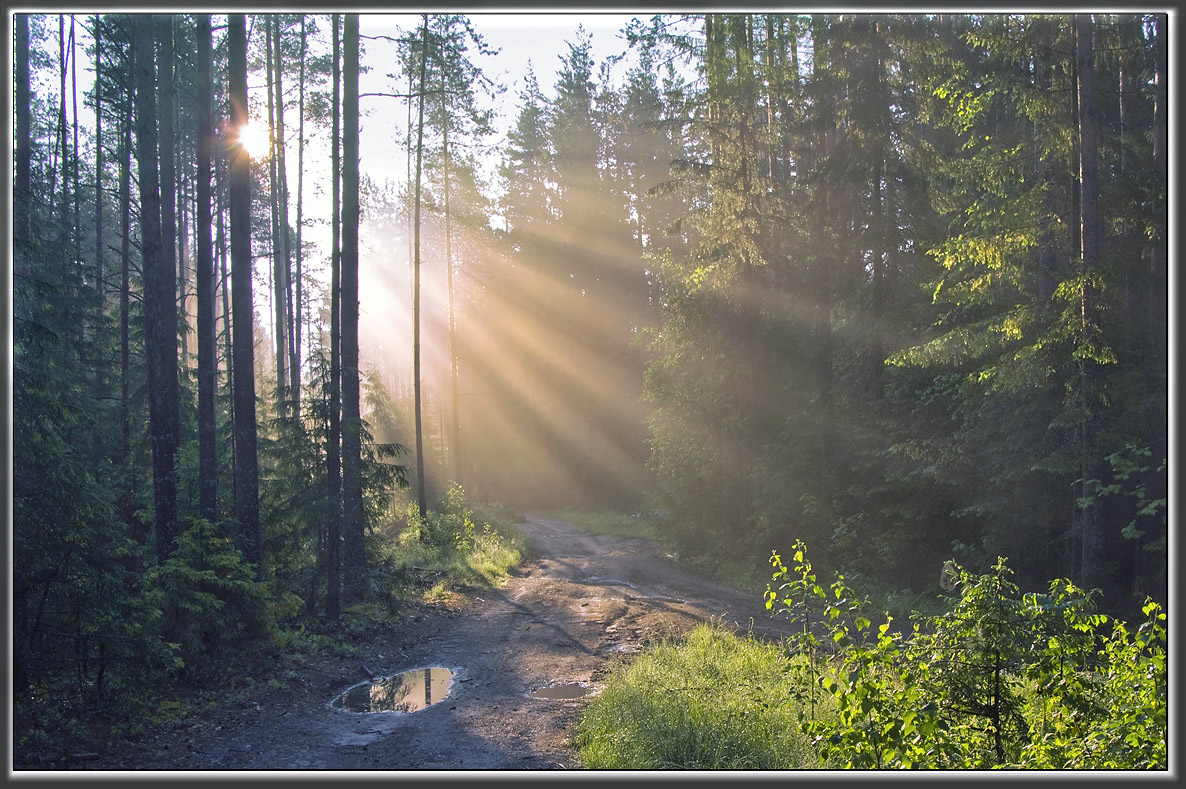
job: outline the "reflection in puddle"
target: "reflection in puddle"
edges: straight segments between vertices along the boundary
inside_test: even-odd
[[[561,684],[540,688],[527,694],[529,698],[534,698],[558,700],[565,700],[581,698],[592,693],[593,689],[576,682]]]
[[[369,683],[362,683],[348,689],[332,702],[332,706],[354,712],[368,713],[394,711],[403,712],[414,712],[443,700],[447,695],[452,683],[453,673],[450,669],[434,667],[412,670],[392,677],[378,678]]]

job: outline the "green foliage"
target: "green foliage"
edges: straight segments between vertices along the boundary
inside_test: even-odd
[[[1021,748],[1020,766],[1044,769],[1165,769],[1168,763],[1168,678],[1166,614],[1157,603],[1148,600],[1142,610],[1146,619],[1133,634],[1123,622],[1112,621],[1112,634],[1097,637],[1097,627],[1107,620],[1098,614],[1089,618],[1066,612],[1064,619],[1080,643],[1068,645],[1066,638],[1051,637],[1045,647],[1037,646],[1047,662],[1037,674],[1038,691],[1029,702],[1028,716],[1033,722],[1033,741]],[[1050,608],[1061,608],[1066,592],[1053,586],[1051,595],[1035,603]],[[1073,669],[1076,663],[1089,665],[1091,674],[1076,673]],[[1102,646],[1092,655],[1088,649],[1102,640]]]
[[[1152,454],[1151,447],[1137,447],[1130,444],[1124,450],[1113,453],[1106,458],[1112,469],[1112,480],[1108,485],[1097,479],[1089,480],[1089,487],[1095,497],[1119,496],[1130,500],[1134,518],[1120,531],[1124,538],[1130,540],[1140,540],[1146,536],[1146,532],[1137,525],[1147,519],[1160,523],[1161,528],[1157,537],[1144,543],[1141,548],[1146,551],[1165,551],[1167,544],[1165,531],[1168,499],[1164,496],[1155,498],[1150,495],[1146,481],[1151,468],[1150,462]],[[1157,474],[1164,475],[1167,470],[1167,461],[1163,457],[1156,470]],[[1090,506],[1090,498],[1080,497],[1079,507]]]
[[[171,620],[165,631],[178,642],[180,656],[187,670],[196,676],[228,670],[227,658],[231,663],[244,661],[248,652],[279,645],[278,611],[270,608],[271,589],[268,584],[258,582],[231,539],[205,519],[195,519],[179,536],[177,549],[164,565],[151,568],[147,577],[163,610],[170,612]]]
[[[505,580],[508,570],[518,564],[527,551],[528,544],[525,536],[508,520],[485,521],[479,528],[463,488],[455,482],[448,492],[442,513],[431,510],[422,519],[414,502],[407,504],[406,525],[396,539],[381,549],[382,564],[386,569],[386,582],[391,592],[402,586],[404,593],[423,594],[413,579],[417,577],[432,584],[428,596],[440,596],[446,589],[464,586],[495,587]]]
[[[662,18],[630,28],[632,41],[670,44],[669,57],[687,54],[701,77],[680,102],[670,101],[663,116],[686,142],[671,177],[689,199],[670,242],[649,250],[663,323],[649,334],[649,467],[670,517],[663,529],[682,551],[721,556],[809,538],[818,558],[887,595],[897,587],[908,601],[926,592],[918,580],[959,541],[979,565],[1010,555],[1019,580],[1031,586],[1084,571],[1076,499],[1084,499],[1096,521],[1117,523],[1106,544],[1101,586],[1107,606],[1126,606],[1148,594],[1163,600],[1164,495],[1154,456],[1128,479],[1103,474],[1119,447],[1164,449],[1164,310],[1145,309],[1164,293],[1164,274],[1148,264],[1165,259],[1151,207],[1164,176],[1128,164],[1153,162],[1155,92],[1120,89],[1118,85],[1156,84],[1158,42],[1150,15],[1094,15],[1100,131],[1100,195],[1103,259],[1086,271],[1080,257],[1079,136],[1071,16],[1061,14],[886,16],[737,13],[698,16],[694,36]],[[809,46],[811,63],[793,60]]]
[[[793,688],[787,672],[791,661],[778,647],[750,636],[738,636],[713,625],[701,624],[680,641],[668,640],[654,647],[628,665],[620,666],[607,680],[605,688],[587,704],[575,738],[582,766],[589,769],[799,769],[819,766],[795,726],[796,709],[785,701]]]
[[[901,663],[906,639],[893,629],[890,617],[872,633],[872,621],[863,612],[864,605],[839,575],[828,587],[818,582],[802,541],[793,546],[793,566],[787,569],[778,553],[772,553],[773,579],[779,586],[766,592],[767,609],[791,616],[803,626],[789,641],[790,652],[804,658],[806,702],[799,710],[799,729],[809,738],[821,757],[830,766],[860,769],[933,765],[946,744],[945,730],[936,701],[924,697],[922,688],[912,686]],[[824,648],[835,653],[830,662],[819,659]],[[817,711],[834,706],[835,714],[822,715]],[[823,691],[822,699],[817,699],[818,689]]]
[[[444,512],[429,511],[423,519],[414,503],[408,505],[406,520],[407,525],[403,534],[407,535],[407,539],[416,539],[433,549],[443,552],[463,552],[473,544],[475,528],[471,512],[466,504],[464,492],[460,485],[454,483],[447,493]]]
[[[1152,600],[1143,607],[1147,620],[1132,637],[1125,625],[1093,610],[1091,595],[1063,579],[1052,582],[1047,593],[1019,595],[1003,557],[986,574],[972,575],[950,561],[944,568],[944,586],[959,592],[946,614],[918,617],[910,634],[894,630],[890,617],[874,631],[865,607],[839,575],[829,587],[818,582],[802,542],[795,543],[791,568],[774,552],[772,583],[766,594],[766,608],[801,621],[802,628],[788,643],[793,654],[802,656],[807,690],[800,693],[800,727],[830,765],[852,768],[952,768],[1165,769],[1167,737],[1165,615]],[[816,687],[835,707],[835,714],[818,714]]]

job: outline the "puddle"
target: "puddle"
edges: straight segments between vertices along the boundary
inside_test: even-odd
[[[579,683],[573,682],[547,686],[530,692],[526,695],[530,698],[557,700],[568,700],[581,698],[593,693],[593,688],[587,687]]]
[[[441,701],[447,697],[454,676],[451,669],[432,667],[409,671],[390,677],[382,677],[350,687],[332,701],[331,706],[351,712],[371,713],[395,711],[400,712],[414,712]]]

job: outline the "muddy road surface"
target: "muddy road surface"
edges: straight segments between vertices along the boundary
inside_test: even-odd
[[[653,543],[639,539],[592,535],[560,521],[531,516],[522,526],[533,542],[533,554],[500,589],[476,592],[467,599],[368,632],[357,656],[327,658],[270,684],[260,683],[237,704],[189,716],[126,741],[118,753],[93,756],[67,767],[88,770],[506,770],[579,769],[571,739],[583,704],[596,693],[616,660],[713,618],[734,628],[777,637],[786,626],[784,620],[771,620],[759,594],[742,593],[714,583],[669,561]],[[334,698],[358,682],[434,666],[451,670],[453,678],[443,699],[412,712],[350,712],[331,705]],[[574,699],[535,698],[531,694],[556,685],[586,696]],[[441,685],[430,690],[439,699]]]

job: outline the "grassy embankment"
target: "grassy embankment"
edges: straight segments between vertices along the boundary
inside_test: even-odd
[[[710,624],[701,625],[679,640],[667,640],[616,668],[606,688],[588,703],[575,737],[582,766],[591,769],[819,769],[819,761],[798,727],[799,702],[794,701],[797,681],[788,654],[777,645],[746,636],[736,636]]]

